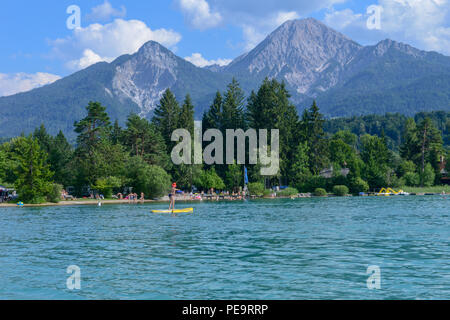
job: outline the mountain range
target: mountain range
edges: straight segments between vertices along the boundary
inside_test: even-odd
[[[265,77],[275,78],[286,83],[291,95],[292,102],[301,110],[308,107],[314,98],[324,114],[329,117],[337,117],[395,112],[410,115],[420,111],[450,110],[450,57],[434,52],[426,52],[392,40],[385,40],[373,46],[362,46],[313,18],[285,22],[253,50],[237,58],[226,66],[196,67],[156,42],[151,41],[143,45],[135,54],[121,56],[111,63],[101,62],[48,85],[28,92],[0,98],[0,137],[11,136],[30,132],[43,122],[53,135],[60,129],[71,137],[73,133],[73,123],[85,116],[85,107],[89,101],[99,101],[108,108],[111,119],[123,124],[131,112],[150,118],[164,91],[169,87],[181,102],[188,92],[196,107],[196,118],[200,118],[211,103],[217,90],[223,91],[234,76],[247,94],[259,87]]]

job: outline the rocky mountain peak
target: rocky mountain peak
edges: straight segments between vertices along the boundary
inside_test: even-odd
[[[177,76],[178,58],[170,51],[155,41],[149,41],[142,46],[137,53],[133,55],[123,63],[117,66],[115,75],[112,81],[112,88],[115,95],[123,100],[130,99],[140,107],[142,117],[154,109],[166,89],[171,87],[177,82]]]
[[[323,91],[328,89],[336,84],[339,71],[362,47],[342,34],[332,29],[315,19],[288,20],[271,34],[253,50],[244,56],[240,57],[226,68],[227,71],[255,75],[262,77],[277,78],[284,80],[299,93],[308,95],[310,92],[318,90]],[[329,78],[326,83],[321,83],[318,87],[314,86],[325,69]]]
[[[386,40],[381,41],[373,47],[373,53],[377,56],[382,56],[384,55],[391,50],[393,50],[401,52],[410,55],[414,57],[418,57],[423,56],[424,52],[413,47],[407,44],[406,44],[388,39],[384,39]]]

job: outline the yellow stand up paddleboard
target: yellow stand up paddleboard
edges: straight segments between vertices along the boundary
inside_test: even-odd
[[[192,208],[186,208],[188,209],[171,210],[153,210],[152,213],[193,213],[194,209]]]

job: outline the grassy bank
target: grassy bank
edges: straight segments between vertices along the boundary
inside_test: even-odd
[[[450,192],[450,186],[448,185],[444,185],[446,186],[442,186],[422,187],[406,187],[400,188],[406,192],[411,193],[442,193],[444,190],[446,194],[449,194]]]

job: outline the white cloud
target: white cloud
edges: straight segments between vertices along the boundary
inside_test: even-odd
[[[225,66],[232,62],[232,59],[228,59],[206,60],[200,53],[194,53],[189,57],[187,57],[184,59],[199,67],[204,67],[214,65]]]
[[[110,62],[115,59],[111,58],[105,57],[100,56],[90,49],[85,49],[83,53],[83,55],[80,59],[76,59],[68,62],[67,65],[70,69],[77,70],[83,69],[89,67],[89,66],[103,61]]]
[[[110,61],[124,54],[133,54],[148,41],[152,40],[172,49],[181,39],[181,35],[175,31],[163,29],[151,30],[144,22],[137,20],[129,20],[117,19],[109,24],[92,24],[84,28],[79,28],[74,30],[72,35],[63,39],[58,39],[51,42],[53,49],[53,55],[62,59],[68,61],[67,66],[74,70],[87,67],[93,63],[101,61]]]
[[[197,29],[203,30],[215,27],[222,22],[222,17],[220,13],[212,11],[209,4],[206,0],[178,0],[178,4],[182,11],[185,16],[186,22],[193,27]]]
[[[310,1],[288,0],[266,0],[262,2],[259,0],[208,0],[175,0],[179,5],[188,23],[193,27],[201,30],[225,24],[239,27],[243,33],[244,43],[239,45],[246,51],[251,50],[272,31],[287,20],[297,19],[301,17],[306,17],[311,13],[321,9],[331,7],[333,4],[346,2],[348,0],[322,0]]]
[[[327,25],[331,27],[339,30],[343,29],[352,24],[356,22],[362,18],[362,14],[356,14],[350,9],[345,9],[341,11],[332,11],[325,14],[325,18],[324,21]]]
[[[221,25],[230,25],[239,27],[242,31],[244,41],[241,45],[245,51],[251,50],[271,32],[285,21],[302,17],[308,17],[313,13],[327,8],[324,22],[332,27],[363,44],[373,44],[386,38],[404,42],[425,50],[434,50],[450,55],[450,0],[380,0],[367,3],[381,5],[384,10],[382,14],[381,30],[369,30],[365,24],[369,16],[364,8],[361,12],[355,12],[350,9],[335,11],[334,5],[349,2],[348,0],[324,0],[310,1],[288,0],[265,0],[262,4],[260,0],[207,0],[176,0],[179,4],[184,2],[185,6],[180,6],[188,22],[194,27],[201,29],[218,26],[220,22],[211,23],[210,15],[215,14],[221,17]],[[201,4],[203,9],[199,9]]]
[[[284,12],[286,11],[280,11],[271,15],[265,19],[259,21],[257,20],[250,24],[241,24],[245,41],[245,51],[249,51],[256,47],[268,34],[281,25],[285,22],[290,20],[299,19],[300,17],[298,13],[294,11]]]
[[[62,77],[52,74],[44,73],[38,72],[40,73],[30,74],[24,73],[6,74],[0,73],[0,96],[7,96],[12,95],[18,93],[25,92],[33,89],[39,87],[52,83],[61,78]]]
[[[248,24],[243,22],[240,26],[242,28],[245,41],[245,51],[250,51],[260,43],[271,32],[276,28],[283,24],[284,22],[300,18],[299,14],[294,11],[285,12],[287,11],[281,11],[273,13],[266,18],[262,20],[257,19]]]
[[[369,18],[365,11],[362,15],[348,9],[340,11],[331,11],[326,15],[325,22],[331,26],[353,38],[365,44],[369,41],[377,41],[388,38],[398,41],[404,42],[424,50],[435,50],[450,55],[450,0],[379,0],[379,4],[383,9],[381,16],[381,30],[369,30],[366,26],[366,20]]]
[[[93,21],[108,21],[112,18],[117,17],[122,18],[126,16],[126,8],[123,6],[121,6],[120,10],[113,8],[109,1],[105,0],[104,3],[93,8],[92,9],[91,13],[87,15],[88,20]]]
[[[280,25],[287,21],[292,20],[294,20],[300,18],[299,14],[297,12],[293,11],[288,12],[280,11],[282,12],[278,12],[274,22],[275,22],[275,24],[279,26]]]
[[[382,27],[382,31],[398,39],[406,42],[410,42],[422,48],[429,50],[436,50],[450,55],[450,0],[401,0],[403,1],[380,0],[380,4],[383,8],[381,29]]]

